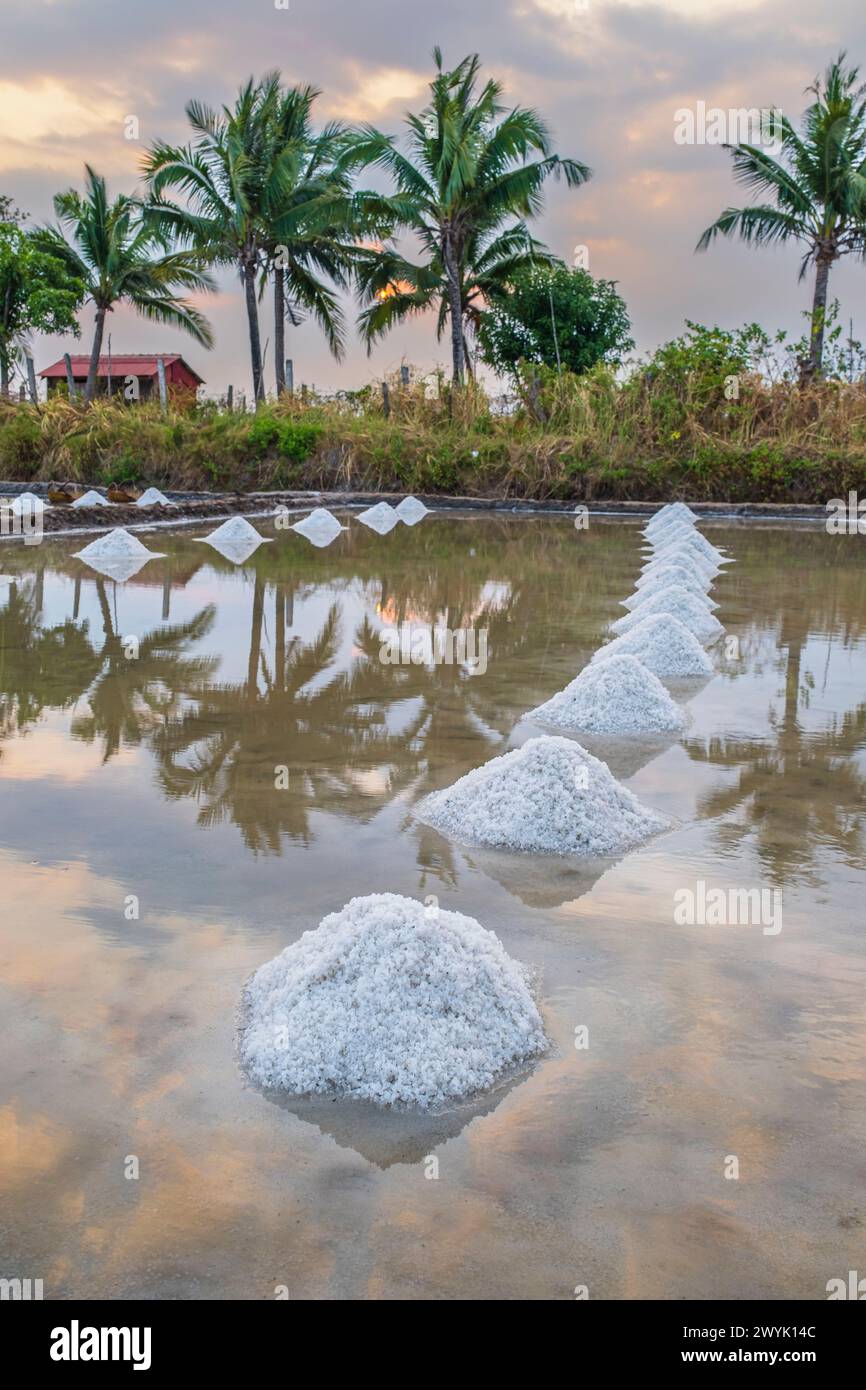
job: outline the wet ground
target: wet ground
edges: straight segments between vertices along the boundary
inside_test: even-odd
[[[826,1298],[826,1280],[866,1269],[866,1059],[863,828],[866,786],[866,579],[861,540],[797,524],[706,525],[706,534],[738,558],[714,588],[721,620],[740,646],[716,651],[718,675],[689,694],[690,728],[669,746],[611,745],[604,754],[638,796],[675,819],[674,829],[618,861],[590,865],[480,853],[454,845],[412,819],[413,802],[534,732],[520,717],[569,681],[602,641],[641,565],[637,524],[593,518],[587,532],[563,518],[442,515],[379,538],[354,521],[327,550],[258,522],[275,540],[238,568],[183,533],[143,540],[166,554],[120,585],[73,559],[74,539],[0,547],[0,986],[4,1056],[0,1086],[0,1276],[43,1278],[45,1298],[571,1299],[584,1286],[592,1298]],[[354,895],[383,889],[438,899],[495,929],[512,955],[535,966],[553,1052],[530,1073],[466,1109],[420,1121],[329,1101],[275,1103],[243,1084],[234,1056],[235,1012],[244,980],[257,966]],[[436,619],[489,631],[487,672],[381,664],[381,627]],[[679,924],[675,904],[702,882],[709,889],[779,892],[783,926]]]

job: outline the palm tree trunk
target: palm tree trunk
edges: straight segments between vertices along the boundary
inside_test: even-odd
[[[446,234],[442,242],[443,257],[446,273],[447,290],[449,306],[452,347],[453,373],[453,384],[462,385],[464,374],[464,350],[462,297],[457,263],[449,236]]]
[[[833,258],[819,252],[816,264],[816,272],[811,321],[810,350],[808,361],[808,373],[811,378],[820,375],[822,366],[829,274]]]
[[[104,329],[106,311],[104,307],[98,307],[96,313],[93,342],[85,390],[85,402],[89,404],[92,400],[95,390]]]
[[[255,265],[251,262],[246,262],[243,268],[244,284],[249,333],[254,400],[256,404],[263,398],[262,363],[261,345],[256,294],[255,275]]]
[[[285,391],[286,384],[285,377],[285,278],[283,268],[278,266],[274,272],[274,317],[275,371],[276,391],[278,399]]]
[[[6,399],[9,395],[9,384],[10,380],[8,356],[4,350],[0,354],[0,397]]]

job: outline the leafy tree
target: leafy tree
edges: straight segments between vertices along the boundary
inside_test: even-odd
[[[846,68],[844,52],[810,88],[816,98],[803,115],[801,134],[782,113],[773,113],[773,129],[781,150],[777,159],[770,149],[741,144],[730,147],[735,178],[747,188],[769,199],[743,208],[728,207],[703,234],[696,249],[705,250],[718,235],[739,236],[749,244],[760,246],[798,242],[804,247],[800,280],[814,264],[815,274],[809,350],[801,365],[802,380],[820,373],[822,368],[829,275],[832,267],[843,255],[866,256],[866,85],[860,82],[858,68]]]
[[[61,259],[40,249],[32,233],[26,233],[11,222],[0,222],[0,396],[8,396],[12,369],[20,343],[33,331],[50,334],[79,333],[75,315],[85,294],[84,280],[73,275]]]
[[[613,281],[596,280],[586,271],[559,263],[520,269],[510,285],[495,290],[488,308],[481,313],[478,331],[480,354],[485,363],[500,375],[516,375],[519,361],[565,368],[579,375],[601,361],[618,363],[623,353],[634,348],[627,309]]]
[[[399,151],[393,139],[368,127],[358,146],[367,162],[388,170],[397,186],[390,205],[401,225],[416,235],[425,259],[417,266],[391,248],[371,250],[359,263],[358,279],[366,307],[359,322],[368,345],[408,316],[436,306],[439,335],[450,322],[454,382],[462,382],[467,361],[466,329],[476,325],[484,301],[528,264],[553,259],[530,234],[525,220],[541,211],[543,185],[550,176],[564,175],[569,186],[578,186],[591,176],[585,164],[553,155],[549,131],[537,111],[518,107],[508,111],[501,102],[501,85],[491,79],[478,91],[479,61],[477,55],[468,56],[452,71],[443,71],[441,51],[433,50],[438,73],[430,85],[431,101],[420,114],[407,116],[409,153]]]
[[[209,323],[195,306],[177,297],[176,289],[198,292],[214,289],[213,281],[188,251],[171,251],[165,234],[135,198],[122,194],[110,203],[104,179],[86,165],[86,188],[83,196],[74,188],[54,196],[54,206],[61,228],[41,228],[34,235],[41,249],[59,258],[70,275],[84,283],[87,299],[95,305],[95,326],[85,394],[88,403],[93,398],[107,313],[119,302],[126,302],[148,319],[183,329],[204,347],[212,347],[213,339]]]

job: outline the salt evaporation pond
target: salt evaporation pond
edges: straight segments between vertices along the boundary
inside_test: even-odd
[[[0,598],[0,845],[4,1036],[0,1100],[6,1270],[44,1277],[46,1298],[273,1299],[280,1284],[296,1299],[568,1299],[585,1282],[593,1298],[824,1299],[829,1276],[862,1267],[862,1160],[866,1137],[863,902],[866,891],[866,570],[858,537],[828,536],[822,524],[700,523],[701,534],[733,560],[712,576],[711,600],[740,657],[716,643],[710,676],[682,691],[663,679],[689,724],[662,740],[605,738],[610,774],[668,827],[605,859],[470,846],[417,818],[419,802],[507,752],[522,720],[589,668],[643,571],[643,522],[596,516],[579,532],[570,517],[433,513],[380,537],[335,505],[338,542],[322,550],[268,516],[252,523],[270,541],[237,567],[197,540],[219,524],[135,531],[147,563],[118,585],[73,556],[94,534],[2,546]],[[529,968],[550,1049],[473,1099],[412,1115],[361,1099],[283,1097],[245,1081],[235,1042],[243,983],[353,899],[385,892],[470,918],[495,933],[509,959]],[[379,663],[380,628],[442,623],[488,629],[488,669]],[[700,914],[701,891],[764,888],[782,892],[782,931],[676,919]],[[724,1182],[722,1161],[735,1151],[747,1181]],[[140,1181],[124,1180],[126,1156],[138,1155]]]

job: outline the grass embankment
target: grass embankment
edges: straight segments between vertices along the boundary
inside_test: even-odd
[[[722,381],[695,374],[672,381],[647,373],[620,384],[605,370],[581,378],[549,376],[531,390],[515,415],[497,415],[479,387],[428,399],[421,387],[391,390],[391,415],[385,416],[378,390],[358,392],[339,402],[295,398],[261,407],[257,414],[229,413],[210,405],[174,408],[165,417],[154,404],[128,406],[99,400],[88,409],[60,398],[41,406],[0,403],[0,478],[18,481],[76,480],[93,486],[119,481],[189,489],[299,488],[376,490],[564,500],[664,500],[675,495],[699,501],[788,501],[820,504],[866,486],[866,391],[859,385],[826,381],[802,390],[789,383],[768,385],[755,376],[739,379],[737,400],[727,400]]]

